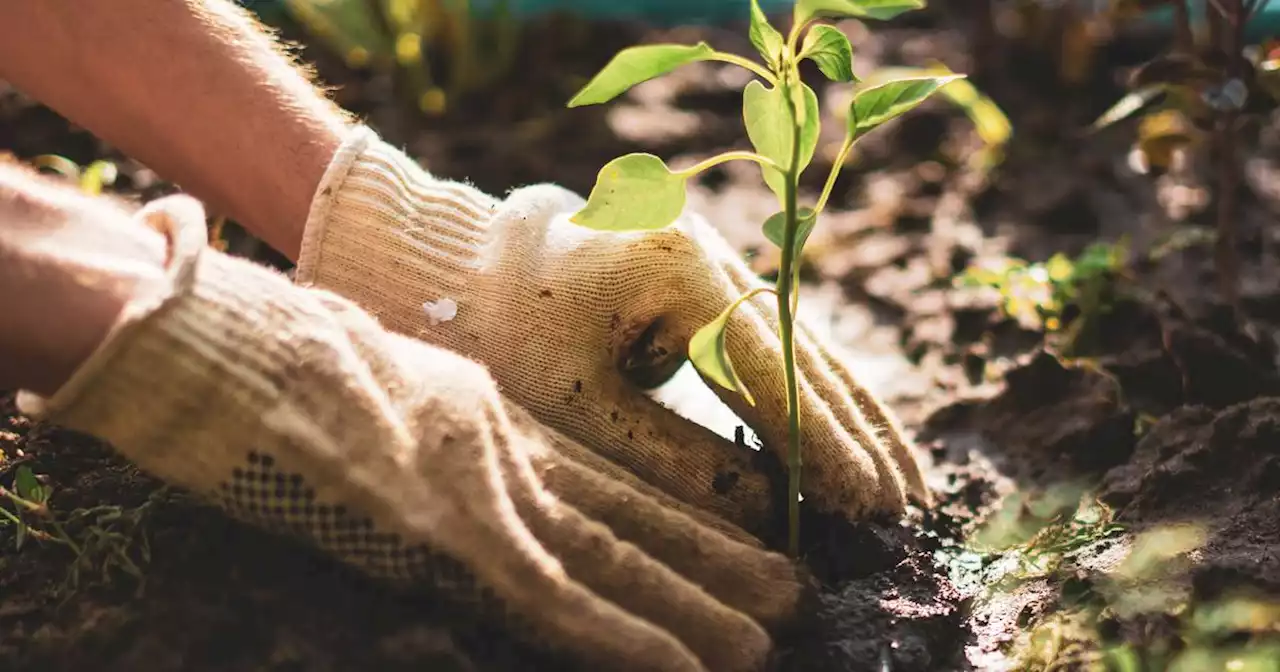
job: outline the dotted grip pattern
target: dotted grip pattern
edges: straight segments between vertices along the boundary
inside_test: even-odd
[[[304,540],[372,577],[403,589],[421,589],[467,610],[470,617],[488,619],[498,616],[509,625],[511,618],[494,594],[477,582],[473,574],[461,563],[421,545],[406,545],[397,534],[379,532],[371,518],[350,510],[344,504],[320,500],[302,475],[280,469],[272,455],[250,450],[244,466],[233,469],[230,479],[220,483],[215,499],[221,507],[236,518],[271,531]]]

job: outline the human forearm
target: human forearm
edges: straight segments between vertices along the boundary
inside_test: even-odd
[[[324,97],[245,12],[227,0],[114,0],[107,2],[0,0],[0,76],[70,119],[143,162],[215,208],[230,215],[287,257],[296,258],[313,193],[349,122],[339,108]]]

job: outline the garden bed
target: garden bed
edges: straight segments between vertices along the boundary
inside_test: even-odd
[[[1083,138],[1078,131],[1120,95],[1115,73],[1151,53],[1133,44],[1103,52],[1092,79],[1075,89],[1055,84],[1053,68],[1032,53],[1009,53],[974,79],[1012,118],[1017,133],[1004,164],[987,176],[965,163],[981,146],[964,114],[936,100],[869,137],[836,186],[829,215],[810,243],[805,302],[811,321],[837,338],[916,433],[939,504],[900,523],[871,522],[853,527],[806,520],[806,562],[826,584],[818,610],[779,643],[778,670],[923,670],[1080,668],[1098,650],[1157,652],[1163,647],[1226,649],[1265,641],[1241,633],[1276,626],[1278,615],[1207,634],[1204,614],[1240,595],[1280,603],[1280,382],[1271,335],[1280,319],[1277,246],[1274,131],[1253,142],[1240,223],[1243,297],[1252,328],[1241,329],[1217,301],[1210,247],[1194,244],[1148,259],[1173,230],[1204,232],[1212,219],[1198,185],[1156,181],[1129,171],[1123,132]],[[389,593],[299,545],[249,529],[139,473],[92,439],[25,421],[5,395],[0,406],[0,484],[24,466],[48,478],[57,512],[104,506],[83,525],[113,533],[78,561],[65,546],[28,540],[17,550],[12,528],[0,527],[0,670],[444,670],[558,670],[563,664],[493,632],[448,632],[449,613]],[[458,102],[442,119],[423,119],[398,106],[383,78],[351,74],[319,50],[306,51],[343,103],[443,176],[465,178],[493,193],[550,180],[586,194],[604,162],[627,151],[650,151],[676,163],[696,161],[741,143],[740,82],[729,66],[701,63],[642,86],[615,105],[565,111],[563,102],[619,48],[640,41],[706,39],[718,48],[746,53],[745,31],[734,28],[659,30],[629,24],[596,28],[550,19],[531,26],[522,46],[523,71],[489,93]],[[1089,356],[1065,362],[1042,351],[1040,334],[1002,316],[984,292],[953,288],[952,277],[970,265],[1011,255],[1037,261],[1124,236],[1140,261],[1100,322]],[[691,201],[767,274],[773,263],[758,224],[777,207],[755,170],[712,170],[694,190]],[[974,72],[965,35],[924,14],[866,31],[850,23],[857,69],[940,60],[958,72]],[[44,108],[12,98],[0,101],[0,148],[26,158],[55,152],[81,163],[120,155]],[[173,188],[124,160],[117,190],[149,198]],[[1175,561],[1137,570],[1123,559],[1142,554],[1196,547]],[[841,137],[823,138],[809,176],[824,176]],[[983,552],[977,541],[1010,544],[1039,529],[1039,537],[1007,553]],[[838,109],[838,96],[819,88],[825,116]],[[997,506],[1010,495],[1026,498],[1025,506]],[[253,245],[232,239],[232,251],[255,253]]]

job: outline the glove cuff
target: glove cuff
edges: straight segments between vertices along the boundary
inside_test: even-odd
[[[319,185],[311,206],[295,277],[299,283],[319,286],[350,298],[369,309],[395,296],[399,304],[428,306],[427,314],[413,315],[416,324],[388,324],[413,335],[432,318],[430,305],[450,301],[462,303],[488,238],[489,220],[499,201],[466,184],[437,179],[401,151],[383,141],[369,127],[359,126],[353,130],[334,156]],[[403,315],[381,315],[395,322],[408,318]]]

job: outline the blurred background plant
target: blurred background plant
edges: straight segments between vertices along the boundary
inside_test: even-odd
[[[975,47],[974,79],[981,82],[984,72],[1009,68],[1013,62],[1030,54],[1050,62],[1059,79],[1051,85],[1082,91],[1098,76],[1112,77],[1109,71],[1095,67],[1104,49],[1128,46],[1131,56],[1146,49],[1132,44],[1140,37],[1153,38],[1161,53],[1134,68],[1124,83],[1125,95],[1085,129],[1093,133],[1136,117],[1131,165],[1137,172],[1159,174],[1184,170],[1203,157],[1211,169],[1216,223],[1216,262],[1220,295],[1227,304],[1238,305],[1237,202],[1243,169],[1239,147],[1244,133],[1277,107],[1280,97],[1280,43],[1271,37],[1280,31],[1280,5],[1273,7],[1265,0],[980,0],[978,10],[956,20],[968,20]],[[1064,104],[1071,115],[1081,113],[1079,100],[1067,99]]]
[[[1276,12],[1268,12],[1268,0],[1205,0],[1201,4],[1183,0],[1118,0],[1112,4],[1121,9],[1114,12],[1130,20],[1154,15],[1168,19],[1172,33],[1167,51],[1134,70],[1128,81],[1129,93],[1093,123],[1092,130],[1099,130],[1142,111],[1133,154],[1135,166],[1140,172],[1166,171],[1187,163],[1187,154],[1206,148],[1216,177],[1216,263],[1221,299],[1238,309],[1239,264],[1236,251],[1239,190],[1243,168],[1239,148],[1241,134],[1275,109],[1280,99],[1280,60],[1275,41],[1264,37],[1277,21]],[[1260,39],[1260,44],[1250,45],[1250,39]]]
[[[397,88],[421,111],[430,114],[444,113],[451,98],[481,89],[511,68],[519,41],[518,23],[511,10],[511,0],[476,2],[469,0],[278,0],[278,4],[253,2],[253,8],[269,22],[286,14],[342,57],[348,66],[358,69],[368,68],[395,74]]]
[[[1242,145],[1280,103],[1280,42],[1273,37],[1280,32],[1280,2],[1273,6],[1266,0],[980,0],[972,10],[952,9],[951,19],[968,24],[976,63],[969,69],[976,83],[1023,68],[1028,58],[1049,65],[1057,81],[1018,81],[1036,92],[1076,92],[1063,98],[1058,113],[1081,119],[1085,134],[1097,133],[1128,119],[1134,137],[1129,163],[1136,172],[1159,176],[1169,174],[1212,184],[1211,194],[1218,295],[1239,314],[1238,201],[1243,182]],[[1099,85],[1110,89],[1116,70],[1100,65],[1133,59],[1120,99],[1099,115],[1088,93]]]
[[[955,286],[987,288],[997,293],[1001,312],[1027,328],[1044,332],[1048,345],[1061,356],[1071,356],[1079,350],[1089,350],[1096,335],[1099,319],[1113,309],[1114,302],[1125,289],[1120,282],[1126,278],[1130,255],[1127,239],[1114,243],[1094,243],[1074,259],[1060,252],[1043,262],[1033,262],[1009,256],[991,264],[971,266],[955,278]]]
[[[95,161],[83,167],[63,156],[50,154],[36,156],[31,162],[41,172],[56,174],[78,184],[81,190],[90,195],[100,195],[105,188],[114,184],[118,175],[118,168],[113,162],[102,160]]]
[[[424,114],[443,114],[453,99],[492,86],[513,67],[521,38],[521,22],[532,17],[554,13],[585,20],[642,20],[659,25],[688,25],[743,20],[749,7],[747,0],[649,0],[630,2],[603,0],[242,0],[269,23],[292,19],[342,57],[349,67],[395,73],[400,90]],[[1000,162],[1000,151],[1012,133],[1012,127],[998,106],[968,83],[957,79],[942,92],[971,117],[988,149],[973,158],[987,168]],[[794,0],[760,0],[760,6],[768,15],[789,11]],[[946,69],[936,62],[928,70]]]
[[[521,20],[540,14],[558,13],[591,20],[638,19],[673,25],[731,20],[746,15],[746,0],[648,0],[644,2],[622,2],[599,0],[241,0],[270,24],[285,17],[294,20],[341,56],[350,67],[395,73],[400,90],[425,114],[443,114],[452,98],[484,89],[512,68],[519,44]],[[790,8],[791,0],[770,0],[761,3],[767,12]]]

